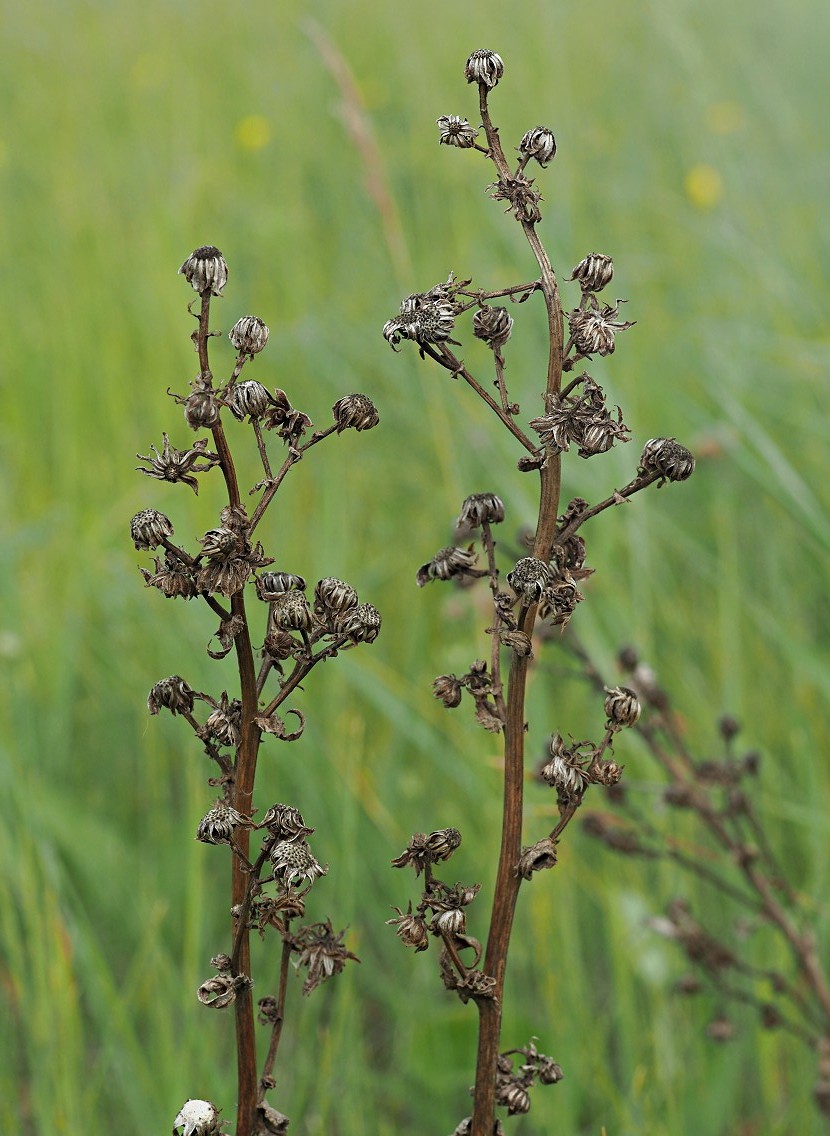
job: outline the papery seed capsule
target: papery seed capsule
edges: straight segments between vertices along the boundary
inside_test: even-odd
[[[603,289],[613,278],[613,262],[611,257],[603,254],[591,253],[584,258],[574,267],[570,280],[579,282],[583,292],[597,292]]]
[[[229,408],[236,418],[241,421],[247,416],[252,420],[262,418],[274,404],[274,399],[265,386],[255,380],[246,380],[235,385],[228,399]]]
[[[460,529],[475,529],[480,527],[483,523],[492,524],[503,522],[505,514],[503,501],[497,496],[491,493],[469,495],[463,503],[461,511],[455,526]]]
[[[316,615],[322,619],[329,617],[336,617],[358,605],[358,594],[354,588],[344,581],[333,577],[328,577],[319,581],[315,587],[315,599],[314,610]]]
[[[691,476],[695,468],[695,459],[689,450],[682,446],[673,437],[652,439],[647,442],[643,450],[640,461],[640,471],[645,472],[658,472],[664,480],[682,481]]]
[[[555,138],[551,130],[542,126],[537,126],[523,134],[518,150],[525,159],[533,158],[544,168],[555,156],[557,148]]]
[[[479,130],[472,127],[467,120],[454,115],[440,117],[436,120],[440,130],[439,143],[462,148],[474,147]]]
[[[188,257],[178,270],[197,293],[202,295],[208,292],[216,296],[220,296],[228,278],[228,268],[223,256],[215,246],[200,246]]]
[[[465,77],[468,83],[477,82],[492,90],[504,74],[504,66],[501,57],[495,52],[484,49],[478,49],[471,54],[465,65]]]
[[[133,516],[130,523],[131,536],[136,549],[147,550],[155,549],[162,543],[164,538],[172,537],[174,531],[172,523],[166,515],[154,509],[146,509]]]
[[[240,354],[251,356],[262,351],[268,342],[269,334],[269,329],[261,319],[255,316],[243,316],[233,327],[228,334],[228,338]]]
[[[332,408],[334,419],[337,425],[338,434],[348,428],[352,428],[359,432],[377,426],[379,422],[379,416],[373,402],[365,394],[355,393],[342,397]]]
[[[268,602],[276,600],[287,592],[294,590],[303,591],[306,586],[305,579],[298,575],[286,572],[266,572],[258,576],[256,582],[257,595],[262,600]]]
[[[194,703],[194,691],[184,679],[177,675],[173,675],[160,681],[153,686],[148,697],[148,709],[151,715],[157,715],[162,707],[169,710],[173,716],[177,714],[192,714]]]
[[[505,307],[497,307],[483,306],[475,312],[473,319],[473,331],[475,336],[494,348],[503,346],[509,339],[514,321]]]
[[[606,688],[606,697],[604,703],[604,711],[608,720],[608,728],[616,731],[622,728],[634,726],[639,718],[641,709],[639,701],[634,691],[627,687],[619,686],[614,688]]]

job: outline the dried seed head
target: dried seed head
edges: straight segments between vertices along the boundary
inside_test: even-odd
[[[441,701],[448,708],[455,708],[460,704],[462,697],[463,685],[455,675],[441,675],[436,678],[432,684],[433,696]]]
[[[497,1084],[496,1093],[496,1104],[508,1107],[508,1115],[514,1115],[526,1113],[530,1110],[530,1097],[526,1088],[516,1080],[502,1084]]]
[[[231,973],[233,965],[231,956],[225,953],[221,953],[210,958],[210,965],[220,973]]]
[[[584,258],[574,267],[570,280],[579,282],[583,292],[598,292],[610,283],[613,277],[613,262],[611,257],[603,254],[591,253]]]
[[[275,596],[273,603],[271,619],[274,627],[279,630],[288,631],[296,630],[309,631],[312,625],[312,614],[308,601],[303,593],[295,589]]]
[[[402,301],[399,316],[384,324],[383,335],[395,351],[402,338],[412,340],[422,345],[449,341],[453,330],[456,311],[442,284],[425,293],[411,295]]]
[[[136,467],[139,471],[157,479],[172,482],[185,482],[198,494],[198,483],[193,474],[207,471],[219,462],[219,456],[207,450],[207,439],[196,440],[188,451],[181,451],[170,445],[168,434],[163,433],[163,447],[161,452],[153,445],[151,449],[154,456],[135,455],[141,460],[149,463],[150,468]]]
[[[386,925],[392,925],[397,927],[396,933],[405,946],[413,948],[417,954],[429,948],[429,935],[425,919],[421,916],[412,914],[410,902],[409,910],[405,913],[395,906],[397,917],[386,921]]]
[[[322,619],[335,619],[358,605],[358,594],[352,586],[342,580],[332,577],[328,577],[319,581],[315,587],[315,599],[314,610],[316,615]]]
[[[380,613],[376,607],[369,603],[364,603],[352,608],[347,609],[339,619],[337,623],[337,633],[348,635],[354,645],[363,642],[369,643],[374,642],[379,633],[382,621]]]
[[[499,348],[505,344],[510,337],[514,320],[505,307],[492,307],[484,305],[475,312],[473,319],[473,331],[475,336],[485,342],[492,348]]]
[[[464,934],[466,930],[466,917],[464,912],[457,908],[451,908],[437,913],[431,922],[430,929],[435,935],[448,935],[455,936]]]
[[[219,704],[211,713],[206,720],[204,728],[206,735],[213,738],[221,745],[234,746],[238,745],[240,738],[241,714],[242,709],[241,702],[237,699],[229,700],[227,693],[223,692]]]
[[[434,831],[428,835],[421,833],[415,833],[403,853],[392,861],[392,866],[399,867],[414,866],[417,876],[430,864],[448,859],[461,844],[461,833],[453,827]]]
[[[197,538],[202,547],[202,554],[213,560],[225,562],[244,553],[246,548],[245,538],[237,532],[229,528],[223,526],[209,530],[202,538]]]
[[[204,1100],[192,1099],[185,1102],[174,1121],[173,1136],[219,1136],[220,1130],[220,1123],[219,1112],[214,1105]]]
[[[247,415],[251,421],[263,417],[270,407],[274,406],[274,398],[264,385],[255,380],[245,380],[235,385],[228,399],[228,406],[236,418],[242,422]]]
[[[418,586],[422,587],[432,580],[446,580],[453,577],[466,575],[475,565],[478,556],[470,549],[466,550],[454,547],[446,547],[439,550],[431,560],[419,568],[416,578]]]
[[[177,675],[173,675],[160,681],[153,686],[149,694],[147,704],[150,715],[157,715],[162,707],[169,710],[173,716],[177,714],[192,714],[194,703],[194,691],[184,679]]]
[[[269,329],[261,319],[255,316],[243,316],[233,327],[228,334],[229,339],[240,355],[252,356],[262,351],[268,342],[269,334]]]
[[[264,651],[274,660],[280,662],[292,657],[298,645],[296,641],[289,632],[279,631],[271,629],[266,636],[263,646]]]
[[[449,116],[441,116],[436,120],[439,127],[439,143],[461,148],[470,148],[474,146],[479,131],[472,127],[466,119],[453,115]]]
[[[537,1067],[539,1082],[544,1085],[556,1084],[564,1078],[564,1073],[560,1065],[551,1058],[539,1053],[537,1063]]]
[[[318,878],[327,874],[329,866],[323,866],[315,859],[307,842],[301,839],[277,841],[269,854],[275,876],[287,890],[295,883],[300,884],[307,880],[309,888]]]
[[[606,688],[606,697],[604,701],[604,711],[608,720],[607,728],[615,731],[635,725],[639,718],[641,709],[636,693],[628,687],[619,686],[614,688]]]
[[[178,270],[196,292],[202,295],[209,293],[215,296],[220,296],[228,278],[228,267],[220,251],[215,246],[202,246],[194,251],[185,261]]]
[[[545,562],[535,557],[524,557],[519,560],[513,570],[507,574],[506,578],[508,583],[525,606],[538,603],[552,579],[551,570]]]
[[[176,558],[169,555],[162,560],[155,559],[155,572],[151,573],[141,567],[140,571],[147,587],[156,587],[168,598],[175,598],[179,597],[187,600],[193,598],[199,593],[190,567]]]
[[[658,472],[661,478],[661,484],[667,481],[683,481],[690,477],[695,468],[695,459],[689,450],[682,446],[673,437],[651,439],[645,445],[640,460],[640,469],[641,473]]]
[[[201,984],[197,991],[197,999],[205,1006],[216,1009],[223,1009],[231,1005],[236,999],[238,982],[229,974],[223,974],[210,979]]]
[[[277,389],[271,399],[271,403],[263,418],[263,425],[265,429],[276,430],[283,441],[289,444],[296,442],[313,423],[308,415],[293,407],[284,390]]]
[[[133,516],[130,523],[130,533],[136,549],[145,550],[155,549],[162,543],[164,539],[172,536],[174,532],[172,523],[166,515],[154,509],[146,509]]]
[[[340,399],[332,408],[334,419],[337,425],[337,432],[341,433],[344,429],[352,428],[359,432],[377,426],[379,422],[379,416],[373,402],[365,394],[353,393]]]
[[[517,870],[519,875],[526,880],[530,880],[534,872],[554,867],[557,861],[556,847],[552,839],[544,838],[533,845],[522,849]]]
[[[257,1106],[256,1110],[259,1118],[254,1130],[257,1136],[285,1136],[289,1125],[289,1118],[263,1100]],[[267,1077],[262,1079],[260,1083],[264,1089],[272,1089],[276,1086],[273,1078]]]
[[[347,960],[359,961],[355,955],[346,949],[342,941],[345,931],[335,934],[329,920],[322,923],[313,924],[303,928],[294,936],[292,945],[299,954],[296,966],[307,968],[308,975],[303,987],[303,994],[308,994],[323,982],[332,976],[341,973]]]
[[[202,842],[212,844],[230,844],[233,833],[240,826],[245,827],[248,823],[242,815],[235,809],[222,800],[218,800],[211,810],[202,818],[197,829],[196,839]]]
[[[456,528],[470,530],[479,528],[483,523],[493,524],[503,522],[505,514],[503,501],[493,493],[483,493],[468,496],[463,503],[461,511],[456,523]]]
[[[575,309],[567,315],[571,337],[581,357],[589,357],[594,354],[605,356],[612,354],[615,349],[615,336],[619,331],[629,329],[634,323],[617,320],[620,303],[625,302],[618,299],[615,305],[601,304],[590,294],[586,293],[593,302],[588,307]]]
[[[504,67],[501,57],[495,52],[484,49],[478,49],[472,53],[466,61],[465,70],[465,77],[468,83],[476,82],[485,86],[489,89],[495,87],[503,75]]]
[[[560,795],[568,797],[578,796],[584,793],[590,781],[583,767],[585,760],[580,753],[581,746],[567,747],[560,734],[556,733],[551,739],[550,748],[551,760],[539,771],[542,779],[557,790]]]
[[[293,840],[313,833],[314,829],[306,825],[299,810],[292,806],[280,803],[276,803],[268,809],[262,821],[257,827],[268,829],[270,834],[280,840]]]
[[[555,156],[557,147],[554,136],[551,130],[542,126],[537,126],[524,134],[519,145],[519,153],[526,159],[534,158],[544,168]]]
[[[262,601],[270,602],[278,599],[286,593],[292,590],[304,591],[306,584],[304,578],[295,574],[284,572],[266,572],[257,577],[256,582],[257,595]]]

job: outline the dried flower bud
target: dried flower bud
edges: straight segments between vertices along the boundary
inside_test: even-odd
[[[405,913],[395,906],[397,917],[386,921],[386,925],[392,925],[397,927],[396,933],[405,946],[413,948],[417,954],[429,948],[429,936],[425,919],[421,916],[412,914],[410,902],[409,910]]]
[[[230,973],[232,969],[233,965],[231,956],[225,953],[220,953],[210,959],[210,965],[220,973]]]
[[[352,586],[342,580],[332,577],[328,577],[318,581],[315,587],[315,599],[314,610],[316,615],[321,619],[336,618],[358,605],[358,594]]]
[[[468,83],[476,82],[485,86],[489,89],[495,87],[503,75],[504,67],[501,57],[495,52],[484,49],[478,49],[471,54],[467,60],[465,67],[465,77]]]
[[[462,697],[463,685],[455,675],[441,675],[436,678],[432,684],[433,696],[441,701],[448,708],[455,708],[460,704]]]
[[[162,543],[164,539],[172,536],[174,532],[172,523],[166,515],[154,509],[146,509],[133,516],[130,523],[130,533],[136,549],[147,550],[155,549]]]
[[[607,727],[614,731],[635,725],[639,718],[641,710],[639,701],[635,692],[627,687],[620,686],[613,688],[606,688],[606,697],[604,701],[604,711],[608,720]]]
[[[551,130],[542,126],[537,126],[527,132],[522,138],[518,149],[523,158],[527,160],[533,157],[544,168],[555,156],[557,147],[554,136]]]
[[[660,474],[661,484],[667,481],[683,481],[690,477],[695,468],[695,460],[690,451],[681,445],[673,437],[651,439],[645,445],[640,460],[640,471],[644,473],[655,472]]]
[[[228,278],[228,267],[220,251],[215,246],[202,246],[194,251],[179,268],[178,273],[183,275],[194,290],[201,295],[208,293],[220,297]]]
[[[352,428],[359,432],[376,427],[379,422],[379,416],[373,402],[365,394],[353,393],[342,398],[334,404],[332,410],[338,433],[348,428]]]
[[[523,848],[517,868],[518,873],[524,880],[530,880],[534,872],[554,867],[557,861],[556,847],[554,841],[548,837],[541,840],[531,846]]]
[[[234,746],[238,745],[240,738],[241,714],[241,703],[238,699],[229,700],[227,693],[223,692],[219,703],[207,718],[204,727],[206,735],[213,738],[221,745]]]
[[[493,493],[483,493],[468,496],[463,503],[461,511],[456,523],[456,528],[470,530],[478,528],[484,523],[491,524],[503,522],[505,514],[503,501]]]
[[[613,262],[611,257],[603,254],[591,253],[584,258],[574,267],[570,280],[579,282],[583,292],[598,292],[610,283],[613,277]]]
[[[149,463],[150,468],[136,467],[139,471],[157,479],[172,482],[183,482],[192,488],[198,494],[198,483],[193,474],[207,471],[219,462],[219,456],[207,450],[207,439],[196,440],[188,451],[180,451],[171,445],[167,434],[163,433],[163,447],[161,452],[152,444],[151,449],[154,456],[144,455],[135,455],[141,460]]]
[[[355,955],[346,949],[342,941],[346,931],[342,931],[335,935],[331,924],[328,920],[322,923],[313,924],[303,928],[293,938],[293,948],[299,952],[297,966],[307,968],[308,975],[302,989],[303,994],[308,994],[331,976],[341,973],[347,960],[359,961]]]
[[[461,909],[451,908],[436,914],[430,925],[430,930],[437,935],[448,935],[455,936],[464,934],[466,929],[466,915]]]
[[[264,385],[255,380],[247,380],[236,383],[228,399],[228,406],[236,418],[242,422],[247,415],[251,421],[263,417],[269,409],[274,406],[274,398]]]
[[[502,347],[510,337],[514,320],[505,307],[492,307],[484,305],[477,310],[473,318],[473,331],[475,336],[485,342],[493,349]]]
[[[272,611],[272,624],[277,629],[287,631],[295,630],[308,631],[312,625],[312,614],[308,601],[303,593],[297,590],[293,590],[275,595]]]
[[[203,537],[197,538],[202,547],[203,554],[209,558],[225,562],[244,553],[246,545],[245,538],[233,530],[223,526],[208,531]]]
[[[300,884],[307,880],[309,889],[317,878],[328,874],[328,866],[323,866],[315,859],[307,842],[300,839],[278,841],[271,850],[269,854],[275,876],[287,890],[295,883]]]
[[[185,422],[194,430],[213,428],[220,420],[220,407],[211,388],[199,383],[191,394],[183,401]]]
[[[140,571],[147,587],[156,587],[168,598],[178,598],[189,599],[193,598],[199,593],[189,566],[176,558],[168,555],[163,562],[155,558],[155,572],[151,573],[141,567]]]
[[[545,562],[535,557],[524,557],[519,560],[513,570],[506,575],[507,582],[525,605],[538,603],[552,579],[551,570]]]
[[[306,584],[304,578],[296,574],[284,572],[267,572],[261,574],[256,580],[256,588],[258,597],[262,600],[268,602],[277,600],[286,593],[293,590],[304,591]]]
[[[582,747],[578,745],[567,747],[560,734],[556,733],[552,738],[550,745],[551,760],[541,769],[540,774],[545,782],[555,788],[562,796],[577,796],[583,794],[590,781],[583,767],[585,759],[579,754]]]
[[[245,827],[249,824],[242,815],[235,809],[222,800],[218,800],[212,809],[202,818],[197,829],[196,839],[202,842],[216,845],[223,844],[230,844],[233,833],[240,826]]]
[[[264,649],[273,660],[280,662],[292,657],[298,645],[290,633],[271,629],[266,636],[263,645]]]
[[[228,334],[229,339],[240,355],[252,356],[262,351],[268,342],[269,334],[269,329],[261,319],[255,316],[244,316],[238,320]]]
[[[540,1053],[537,1064],[538,1075],[540,1084],[547,1085],[558,1083],[564,1078],[564,1073],[560,1065],[552,1059]]]
[[[392,866],[399,867],[414,866],[417,876],[430,864],[448,859],[461,844],[461,834],[455,827],[433,831],[428,836],[418,832],[413,835],[407,847],[401,855],[392,860]]]
[[[219,1112],[214,1105],[204,1100],[192,1099],[185,1102],[174,1121],[173,1136],[219,1136],[220,1130],[220,1123]]]
[[[477,554],[470,549],[466,550],[453,547],[446,547],[439,550],[431,560],[419,568],[416,578],[419,587],[424,587],[430,580],[446,580],[456,576],[462,576],[467,574],[473,569],[477,559]]]
[[[477,129],[473,128],[467,120],[454,115],[441,116],[436,120],[439,127],[439,144],[444,144],[460,148],[470,148],[475,145],[478,133]]]
[[[380,613],[376,607],[369,603],[363,603],[346,611],[339,620],[337,628],[338,633],[348,635],[354,644],[364,642],[369,643],[374,642],[379,633],[382,621]]]
[[[496,1093],[496,1104],[508,1107],[508,1115],[514,1115],[526,1113],[530,1110],[530,1095],[520,1082],[512,1081],[497,1086]]]
[[[299,810],[292,806],[280,803],[276,803],[268,809],[262,821],[257,827],[268,829],[270,834],[280,840],[293,840],[313,833],[314,829],[306,825]]]
[[[237,992],[237,982],[230,974],[216,976],[206,981],[200,985],[197,991],[197,998],[205,1006],[216,1009],[223,1009],[229,1006],[236,1000]]]
[[[158,682],[153,686],[149,694],[147,704],[150,715],[157,715],[162,707],[169,710],[173,716],[177,714],[191,714],[194,706],[194,691],[184,679],[177,675],[173,675]]]

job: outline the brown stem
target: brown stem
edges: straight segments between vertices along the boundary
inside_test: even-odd
[[[286,920],[286,928],[283,936],[280,969],[279,985],[276,1010],[268,1051],[263,1066],[262,1075],[260,1079],[259,1098],[260,1102],[264,1099],[273,1070],[281,1037],[284,1019],[287,985],[291,952],[289,933],[290,922]]]
[[[502,837],[484,971],[496,979],[495,998],[479,1001],[479,1039],[471,1136],[492,1136],[494,1122],[496,1069],[499,1050],[504,982],[510,938],[520,883],[517,867],[521,852],[525,730],[524,709],[528,659],[514,654],[509,677],[504,749],[505,757]],[[563,317],[557,282],[550,261],[532,223],[522,221],[522,227],[540,268],[541,286],[548,318],[549,349],[545,396],[557,395],[561,385],[563,354]],[[553,548],[559,504],[561,479],[561,457],[550,452],[540,470],[540,501],[533,555],[548,562]],[[510,172],[487,106],[487,86],[479,84],[480,109],[491,157],[502,179],[510,177]],[[536,607],[523,609],[519,629],[530,637],[535,622]]]

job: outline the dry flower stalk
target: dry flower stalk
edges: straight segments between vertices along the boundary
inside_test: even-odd
[[[462,838],[454,827],[414,836],[393,865],[413,868],[424,884],[420,898],[390,920],[403,943],[422,953],[434,938],[440,941],[439,973],[446,987],[479,1010],[479,1036],[472,1116],[461,1121],[455,1131],[472,1136],[490,1136],[502,1130],[494,1109],[504,1107],[509,1115],[528,1111],[533,1083],[557,1083],[563,1070],[533,1046],[500,1052],[504,982],[514,914],[521,887],[538,872],[556,866],[558,841],[592,785],[616,786],[624,772],[612,755],[617,732],[638,722],[639,702],[632,688],[618,686],[604,692],[604,730],[598,740],[568,741],[549,724],[553,736],[543,778],[557,793],[559,823],[525,847],[522,840],[526,730],[525,699],[530,662],[551,628],[565,628],[583,597],[579,585],[593,571],[585,566],[585,543],[580,531],[585,522],[654,483],[685,480],[694,471],[694,457],[671,437],[647,441],[632,480],[595,505],[576,497],[560,514],[561,458],[572,447],[587,460],[631,439],[619,407],[608,407],[602,386],[585,370],[562,382],[579,364],[614,353],[618,335],[633,325],[620,317],[621,300],[602,303],[597,296],[613,278],[613,263],[608,255],[592,253],[578,262],[569,278],[581,291],[576,307],[564,312],[557,278],[538,232],[543,197],[527,171],[534,162],[545,169],[557,151],[554,134],[546,125],[529,129],[518,143],[518,163],[509,162],[490,112],[490,96],[506,71],[500,55],[482,48],[468,58],[464,77],[478,88],[480,127],[455,114],[438,118],[439,144],[481,154],[494,166],[495,178],[488,191],[519,223],[537,264],[538,277],[528,282],[485,291],[454,275],[402,301],[399,314],[387,322],[382,333],[395,351],[406,340],[480,397],[523,450],[518,469],[539,475],[538,521],[528,552],[505,572],[499,568],[494,530],[507,513],[502,497],[492,492],[473,494],[462,505],[455,545],[444,547],[417,571],[417,584],[487,578],[492,598],[489,658],[474,661],[465,675],[439,675],[433,693],[450,710],[472,697],[477,722],[504,740],[503,820],[493,905],[484,945],[467,930],[479,885],[449,885],[436,877],[434,867],[455,852]],[[515,321],[509,310],[540,294],[545,307],[549,344],[542,412],[521,426],[519,404],[508,389],[506,358]],[[492,382],[478,378],[453,348],[460,346],[459,320],[472,312],[472,332],[492,351]],[[517,1053],[524,1059],[517,1072],[510,1057]]]
[[[196,827],[196,840],[225,848],[231,860],[231,927],[228,951],[210,959],[215,973],[201,984],[196,995],[202,1006],[233,1011],[236,1027],[238,1088],[235,1136],[258,1136],[285,1131],[289,1120],[264,1099],[275,1084],[273,1073],[284,1022],[290,958],[305,974],[303,993],[308,994],[355,958],[327,919],[296,927],[314,883],[328,872],[306,839],[314,833],[295,806],[271,803],[257,824],[254,794],[258,755],[265,735],[290,743],[302,736],[305,716],[286,702],[318,663],[378,636],[382,619],[373,604],[361,603],[353,586],[329,575],[319,581],[310,600],[302,575],[270,569],[273,562],[254,535],[288,473],[317,444],[346,430],[364,431],[378,424],[376,408],[365,394],[347,394],[334,405],[332,425],[313,432],[310,416],[293,407],[285,392],[241,376],[244,368],[266,347],[270,330],[258,316],[242,316],[228,334],[237,356],[226,381],[216,384],[209,361],[211,299],[222,295],[228,279],[228,267],[218,248],[203,245],[179,269],[200,299],[193,340],[200,368],[187,396],[171,395],[183,408],[186,427],[210,434],[179,450],[165,433],[161,449],[152,447],[139,470],[160,482],[185,484],[198,493],[202,476],[222,474],[226,499],[216,524],[187,550],[176,542],[173,521],[152,507],[134,515],[129,531],[137,550],[158,551],[153,570],[141,569],[147,587],[157,589],[164,597],[204,601],[220,621],[207,653],[217,660],[235,651],[239,680],[238,694],[197,692],[178,674],[155,683],[147,700],[151,715],[165,710],[185,720],[217,770],[208,783],[218,796]],[[278,991],[259,1000],[259,1021],[270,1033],[265,1061],[258,1066],[252,993],[250,931],[281,940],[281,961],[275,970]],[[255,500],[251,511],[242,495],[227,428],[249,435],[259,454],[264,477],[249,491]],[[189,1100],[179,1111],[172,1130],[179,1136],[216,1136],[221,1132],[219,1110],[209,1101]],[[246,590],[260,613],[253,620],[246,607]],[[274,443],[266,435],[275,436],[284,456],[274,461]],[[261,841],[255,853],[251,848],[252,833]]]

